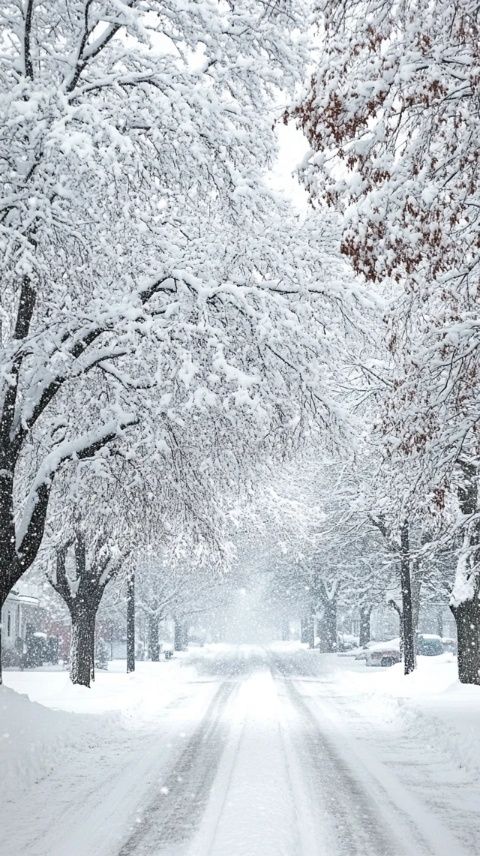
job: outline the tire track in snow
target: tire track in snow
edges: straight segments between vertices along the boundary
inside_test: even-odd
[[[228,801],[234,775],[240,747],[244,737],[246,724],[246,720],[243,716],[240,725],[233,737],[230,730],[230,744],[225,749],[222,760],[222,764],[224,768],[222,780],[222,793],[219,804],[215,806],[213,823],[207,825],[207,832],[200,830],[200,835],[191,841],[191,846],[188,851],[189,856],[209,856],[214,849],[218,836],[226,805]],[[206,803],[211,801],[211,788],[207,796]]]
[[[327,844],[330,840],[328,824],[324,820],[319,822],[314,784],[311,774],[310,758],[305,756],[305,744],[300,734],[292,726],[291,717],[285,717],[284,696],[279,692],[273,669],[271,671],[282,709],[279,719],[279,730],[285,765],[287,779],[290,791],[295,824],[296,841],[291,856],[318,856],[325,853]],[[333,852],[330,846],[327,853]]]
[[[323,856],[331,851],[319,848],[320,839],[325,844],[325,836],[319,835],[319,825],[312,822],[309,811],[311,807],[296,760],[294,750],[287,751],[284,730],[282,726],[282,707],[286,702],[280,698],[269,664],[269,658],[266,652],[259,655],[258,650],[250,658],[250,667],[244,668],[231,724],[230,738],[221,761],[202,823],[197,835],[188,849],[188,856],[290,856]]]
[[[318,723],[295,686],[287,679],[284,684],[286,698],[291,705],[298,723],[289,729],[289,734],[293,735],[293,744],[296,751],[296,764],[301,763],[304,779],[309,781],[310,792],[316,793],[315,812],[324,814],[330,828],[322,844],[321,840],[313,853],[343,856],[399,856],[404,853],[393,841],[388,831],[383,829],[369,796],[354,779],[347,765],[339,758],[322,733]]]
[[[274,654],[273,661],[278,677],[283,679],[286,694],[298,715],[305,722],[305,734],[310,762],[316,776],[318,799],[334,822],[337,830],[337,850],[328,850],[328,854],[336,852],[342,856],[431,856],[465,856],[463,847],[444,826],[441,820],[425,808],[414,794],[406,790],[392,773],[373,756],[370,747],[366,750],[348,735],[345,725],[339,728],[335,713],[335,705],[326,697],[304,697],[296,684],[291,663]]]
[[[176,854],[180,853],[180,848],[190,840],[200,822],[226,741],[227,728],[221,717],[230,697],[237,689],[237,682],[226,680],[219,688],[199,725],[141,817],[135,830],[118,852],[118,856],[151,856],[172,850]]]

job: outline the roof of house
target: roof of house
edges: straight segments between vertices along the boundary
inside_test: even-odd
[[[22,592],[17,589],[12,589],[8,595],[6,599],[6,603],[13,602],[18,604],[22,604],[34,606],[39,606],[39,601],[38,597]]]

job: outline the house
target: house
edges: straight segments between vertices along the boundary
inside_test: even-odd
[[[38,596],[31,590],[16,587],[8,595],[1,611],[1,624],[2,632],[1,636],[2,648],[7,649],[15,649],[19,652],[23,652],[27,638],[33,633],[42,629],[44,609],[41,605]]]

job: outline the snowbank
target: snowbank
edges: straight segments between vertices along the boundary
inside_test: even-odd
[[[109,671],[99,671],[92,689],[72,685],[67,672],[59,670],[4,671],[4,686],[0,686],[0,756],[2,767],[0,782],[0,801],[17,800],[26,788],[38,782],[77,752],[93,752],[98,746],[105,746],[115,733],[117,740],[133,730],[150,730],[167,706],[179,696],[185,683],[196,671],[179,659],[156,663],[139,663],[135,674],[126,675],[124,662],[113,662]]]
[[[156,662],[138,662],[134,673],[127,675],[125,671],[125,661],[112,661],[107,671],[97,670],[95,681],[91,689],[72,685],[67,671],[52,670],[14,671],[4,671],[4,684],[20,693],[26,693],[31,700],[56,710],[88,714],[117,714],[123,726],[137,728],[150,725],[165,707],[178,693],[180,685],[196,675],[196,671],[177,655],[173,660]]]
[[[442,751],[456,768],[464,768],[474,777],[480,778],[480,687],[463,685],[458,680],[456,657],[450,653],[437,656],[419,656],[417,669],[409,677],[404,676],[402,663],[388,668],[368,668],[364,662],[336,654],[322,654],[298,645],[289,648],[276,646],[279,650],[292,652],[291,675],[303,681],[312,682],[312,674],[317,676],[310,685],[312,698],[325,681],[329,689],[331,703],[340,702],[335,708],[337,716],[345,714],[354,728],[357,718],[372,725],[372,733],[381,735],[387,745],[393,746],[402,737],[417,747],[430,746]]]
[[[340,684],[348,683],[348,691],[356,693],[359,712],[369,719],[405,729],[424,743],[441,748],[458,767],[463,767],[480,776],[480,687],[459,684],[456,659],[451,653],[434,657],[418,657],[418,667],[412,675],[404,677],[402,663],[387,669],[350,672],[342,671],[338,676]]]
[[[111,726],[108,720],[51,710],[2,685],[0,689],[0,754],[2,765],[2,775],[0,779],[0,803],[15,802],[25,788],[39,781],[56,767],[75,749],[93,749],[102,743]]]

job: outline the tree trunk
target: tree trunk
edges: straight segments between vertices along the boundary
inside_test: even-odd
[[[475,518],[467,527],[464,537],[464,545],[467,549],[467,556],[464,563],[460,555],[455,585],[452,594],[452,602],[450,607],[456,621],[458,645],[458,668],[459,680],[463,683],[480,685],[480,581],[478,569],[480,560],[480,522]],[[458,488],[458,496],[461,511],[466,517],[478,513],[478,470],[475,464],[464,461],[460,463],[465,478]],[[460,567],[464,568],[460,577],[461,600],[457,602],[457,579]],[[466,584],[472,595],[464,600],[463,591]]]
[[[300,622],[300,639],[301,643],[309,643],[309,621],[307,616],[302,616]]]
[[[370,642],[371,636],[371,618],[372,606],[361,606],[359,611],[360,613],[359,645],[359,646],[363,648]]]
[[[2,614],[2,610],[5,603],[8,595],[8,591],[6,589],[0,588],[0,686],[3,682],[2,667],[2,620],[1,622]]]
[[[388,601],[388,605],[397,613],[399,622],[400,651],[403,657],[403,652],[404,648],[403,643],[403,622],[402,611],[398,604],[397,604],[393,598]]]
[[[180,651],[184,650],[184,637],[183,630],[181,622],[174,618],[174,651]]]
[[[457,628],[458,646],[458,668],[459,680],[463,683],[480,685],[480,601],[477,591],[473,599],[466,600],[456,606],[451,606],[451,610],[455,618]]]
[[[421,592],[422,584],[421,567],[419,562],[415,562],[410,574],[411,579],[412,597],[412,615],[414,640],[418,631],[421,602]]]
[[[129,575],[127,583],[127,673],[135,672],[135,577],[133,573]]]
[[[159,628],[159,622],[156,615],[150,615],[148,622],[148,654],[151,661],[158,662],[160,658]]]
[[[95,633],[95,616],[93,619],[91,631],[91,659],[90,674],[91,682],[95,682],[95,662],[96,656]]]
[[[410,566],[409,535],[409,528],[408,519],[402,523],[401,532],[400,585],[401,583],[402,605],[402,627],[404,666],[404,674],[407,675],[414,671],[416,666],[415,645],[414,625],[413,620],[413,605],[411,581]]]
[[[323,653],[331,653],[337,650],[337,598],[327,599],[323,602],[323,614],[319,624],[319,650]]]
[[[92,671],[92,655],[94,644],[94,639],[95,617],[90,615],[86,610],[81,610],[72,614],[71,653],[70,676],[73,684],[77,684],[90,687]]]
[[[308,644],[310,649],[314,649],[315,645],[315,637],[316,623],[315,610],[312,605],[308,621]]]
[[[444,637],[444,630],[443,611],[443,607],[439,606],[436,611],[436,621],[437,633],[440,637]]]

